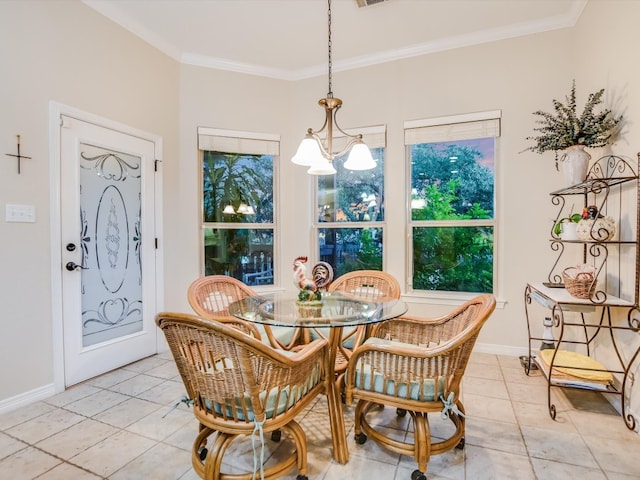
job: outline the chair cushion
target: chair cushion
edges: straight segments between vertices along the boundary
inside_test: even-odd
[[[260,400],[264,403],[266,397],[265,412],[265,419],[273,418],[276,411],[279,414],[283,413],[286,409],[291,391],[290,387],[284,388],[275,388],[270,391],[267,399],[267,392],[260,392]],[[212,403],[209,399],[205,399],[205,405],[208,410],[212,410],[219,415],[223,415],[223,407],[225,416],[233,418],[234,416],[231,399],[229,399],[224,407],[221,403],[217,402]],[[235,398],[234,400],[236,411],[236,418],[241,421],[255,421],[254,413],[250,406],[250,399],[246,394],[244,400],[249,407],[248,413],[246,419],[242,407],[242,398]],[[279,400],[276,406],[276,398],[281,391]],[[294,401],[291,406],[296,403]]]
[[[363,372],[360,367],[360,361],[356,369],[355,380],[355,386],[362,390],[371,391],[396,397],[409,399],[419,401],[436,401],[445,392],[446,384],[446,378],[441,375],[438,379],[437,392],[436,389],[436,383],[434,379],[426,379],[422,381],[423,392],[421,397],[420,390],[420,381],[413,381],[409,383],[399,383],[396,390],[396,382],[391,379],[384,380],[382,373],[373,370],[373,382],[371,381],[372,369],[371,365],[367,364],[363,364]],[[405,347],[416,348],[417,345],[371,337],[364,344],[381,344],[396,345]]]
[[[321,379],[318,371],[316,371],[301,388],[297,385],[291,386],[274,387],[268,392],[264,391],[259,394],[260,402],[264,405],[265,413],[265,419],[269,419],[281,414],[292,407],[311,389],[318,384]],[[234,407],[236,412],[235,417],[241,421],[254,421],[255,417],[251,405],[250,396],[246,393],[243,398],[227,399],[224,406],[219,402],[212,402],[208,399],[204,400],[206,409],[213,411],[219,415],[223,414],[228,417],[234,418]],[[223,368],[233,368],[233,362],[229,359],[220,360],[216,365],[216,370]],[[243,404],[248,406],[247,418],[246,419],[243,409]],[[291,356],[296,352],[281,351],[284,355]]]
[[[421,343],[407,343],[394,340],[387,338],[370,337],[366,342],[370,344],[389,344],[401,346],[411,348],[422,348],[420,349],[435,347],[439,345],[437,342]]]

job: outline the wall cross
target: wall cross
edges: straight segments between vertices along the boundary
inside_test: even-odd
[[[21,172],[21,160],[24,159],[31,159],[31,157],[22,155],[20,149],[20,135],[16,135],[17,139],[17,154],[11,154],[7,153],[6,156],[16,157],[18,162],[18,174],[22,173]]]

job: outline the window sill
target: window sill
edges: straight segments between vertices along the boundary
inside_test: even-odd
[[[456,306],[460,305],[466,301],[473,298],[479,294],[472,293],[440,292],[410,292],[412,293],[403,294],[402,299],[408,303]],[[503,300],[496,299],[496,308],[503,309],[507,302]]]

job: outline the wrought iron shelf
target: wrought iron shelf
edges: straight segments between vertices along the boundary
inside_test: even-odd
[[[615,240],[609,240],[605,242],[600,242],[592,240],[585,241],[583,240],[564,240],[552,238],[548,241],[553,242],[560,242],[564,244],[595,244],[604,246],[609,245],[636,245],[636,241],[632,240],[625,241]]]
[[[633,176],[628,177],[611,177],[592,179],[587,180],[584,182],[549,193],[551,195],[583,195],[587,193],[612,187],[626,182],[635,181],[637,177]]]
[[[600,212],[608,212],[608,201],[621,199],[623,195],[635,195],[635,216],[624,207],[625,201],[614,202],[619,235],[616,240],[599,241],[592,230],[590,240],[564,240],[551,229],[550,236],[550,247],[557,255],[545,282],[527,284],[524,297],[529,344],[529,357],[521,362],[528,376],[533,369],[540,369],[546,378],[548,407],[551,418],[556,419],[556,408],[552,401],[551,388],[588,389],[621,396],[621,416],[629,429],[634,430],[638,424],[629,407],[633,384],[632,369],[640,359],[640,345],[629,352],[629,334],[636,335],[640,330],[640,309],[639,305],[640,285],[640,185],[638,174],[640,170],[640,152],[634,169],[625,158],[614,155],[602,157],[591,167],[585,181],[550,193],[552,204],[559,208],[553,226],[562,218],[567,218],[566,197],[580,196],[584,207],[595,204]],[[617,366],[585,369],[611,373],[615,379],[607,385],[595,385],[571,379],[559,379],[557,374],[562,366],[556,362],[557,352],[563,347],[591,356],[595,348],[595,339],[608,336]],[[589,298],[577,298],[564,288],[562,274],[567,262],[567,252],[582,254],[583,263],[594,266],[593,289],[587,289]],[[540,306],[551,313],[542,336],[532,335],[533,303]],[[535,352],[537,342],[548,342],[553,339],[553,362],[545,367]],[[622,271],[628,274],[633,270],[635,280],[632,298],[623,298],[621,291],[631,291],[621,280]],[[623,230],[620,226],[623,219],[634,218],[636,224]],[[619,314],[626,315],[626,322],[617,319]],[[633,256],[633,262],[629,262],[629,256]],[[633,339],[636,345],[640,339]]]

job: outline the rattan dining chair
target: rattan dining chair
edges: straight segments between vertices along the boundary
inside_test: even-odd
[[[374,326],[371,337],[353,352],[345,378],[345,394],[347,405],[358,399],[355,411],[355,441],[361,444],[370,438],[380,445],[396,453],[413,456],[419,467],[412,474],[412,480],[426,480],[425,474],[430,456],[464,446],[465,422],[464,407],[460,399],[460,385],[472,350],[481,328],[495,309],[495,298],[488,293],[471,299],[447,315],[433,319],[405,316]],[[413,434],[403,441],[386,435],[383,431],[375,429],[375,422],[369,423],[367,416],[376,405],[396,407],[398,415],[403,416],[409,411],[414,423]],[[432,439],[428,413],[438,413],[453,423],[453,433],[443,440]]]
[[[200,429],[192,447],[192,464],[196,473],[205,480],[246,480],[258,478],[269,480],[278,478],[297,466],[299,473],[296,480],[307,480],[307,438],[295,418],[324,388],[324,370],[326,362],[327,342],[319,339],[294,352],[285,352],[271,347],[232,326],[217,321],[180,313],[159,313],[156,318],[156,324],[164,333],[182,379]],[[248,437],[258,445],[253,452],[253,469],[242,473],[222,471],[224,454],[239,436]],[[296,445],[291,454],[274,465],[264,467],[264,434],[282,429]]]
[[[357,270],[341,275],[328,286],[328,292],[336,291],[360,299],[372,301],[388,301],[400,298],[400,286],[396,279],[388,273],[372,270]],[[367,326],[359,326],[357,327],[347,327],[343,328],[342,340],[338,347],[336,357],[335,368],[338,384],[342,386],[342,376],[346,370],[352,351],[363,342],[367,335]],[[315,328],[311,337],[309,328],[302,333],[308,334],[308,339],[319,337],[328,338],[328,328]]]
[[[297,345],[297,338],[299,334],[295,329],[289,328],[258,325],[233,317],[228,310],[229,305],[235,301],[256,295],[255,291],[238,279],[224,275],[209,275],[197,279],[190,284],[187,291],[187,295],[190,306],[198,316],[217,320],[226,323],[230,323],[257,338],[262,339],[264,334],[269,344],[275,348],[289,350]]]
[[[330,291],[337,291],[363,299],[373,301],[388,301],[400,298],[401,294],[399,282],[392,275],[381,271],[371,270],[356,270],[342,275],[331,284],[328,289]],[[364,338],[359,339],[360,342],[367,338],[372,326],[368,326],[364,329],[365,333]],[[349,344],[349,337],[344,339]],[[353,341],[358,340],[354,337]]]
[[[342,275],[333,281],[329,286],[328,291],[338,291],[364,299],[375,301],[386,301],[400,298],[400,286],[397,280],[391,275],[382,271],[372,270],[356,270]]]

